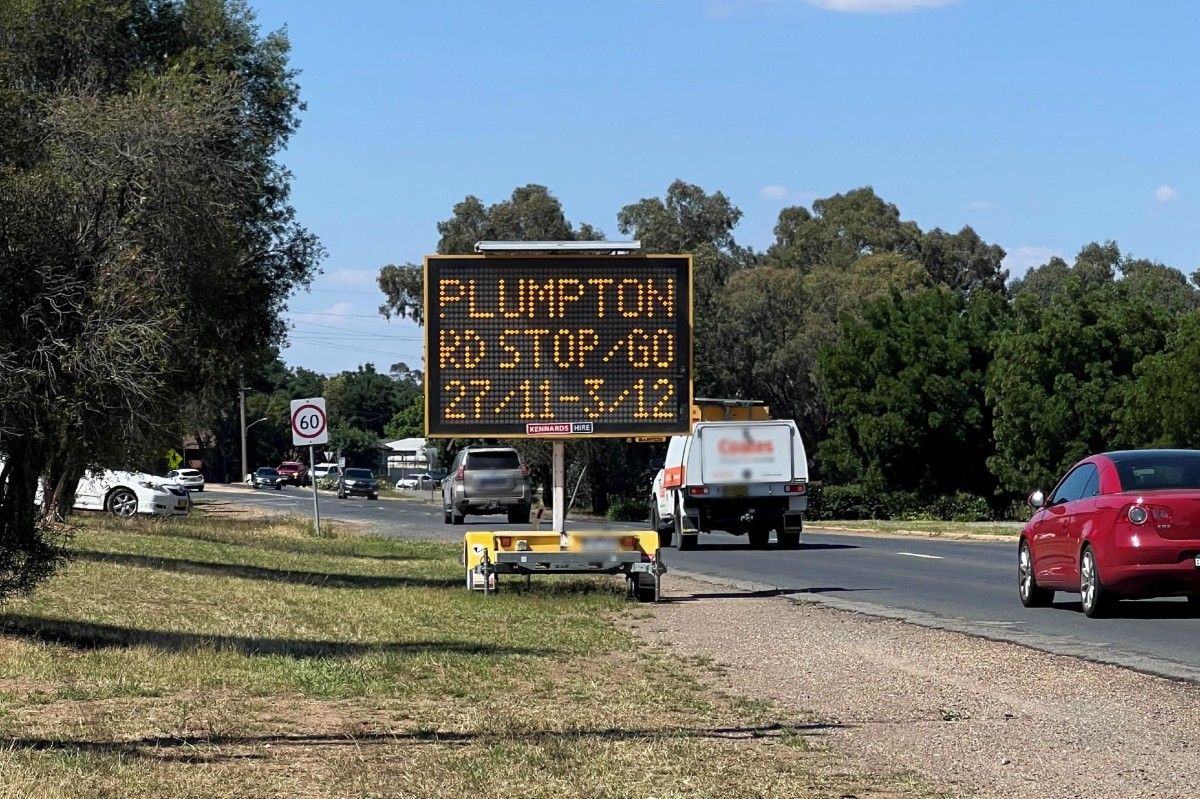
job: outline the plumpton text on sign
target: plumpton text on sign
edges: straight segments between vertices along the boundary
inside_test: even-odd
[[[690,424],[692,328],[690,256],[638,256],[557,256],[527,257],[429,256],[425,263],[426,425],[428,436],[518,437],[527,435],[610,436],[687,433]]]

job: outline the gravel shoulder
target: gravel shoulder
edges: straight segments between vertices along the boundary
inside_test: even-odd
[[[668,598],[631,626],[649,644],[685,658],[712,663],[713,679],[735,695],[768,700],[783,712],[801,712],[832,725],[825,740],[841,761],[858,763],[864,775],[911,773],[953,796],[1005,797],[1034,795],[1078,799],[1195,797],[1200,794],[1200,687],[1111,666],[1043,653],[1029,648],[899,622],[675,576],[666,586]]]

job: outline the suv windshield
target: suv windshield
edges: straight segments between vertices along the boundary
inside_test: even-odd
[[[465,463],[466,470],[483,469],[518,469],[520,465],[519,456],[515,450],[488,450],[477,452],[473,451],[468,453]]]
[[[1109,455],[1116,467],[1123,491],[1133,491],[1175,489],[1200,489],[1200,451],[1141,451]]]
[[[351,468],[346,470],[344,474],[347,478],[358,479],[373,479],[373,472],[366,469]]]
[[[259,476],[278,476],[278,472],[272,468],[259,468],[257,472]]]

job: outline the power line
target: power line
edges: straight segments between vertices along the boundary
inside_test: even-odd
[[[304,311],[287,311],[284,315],[295,316],[319,316],[340,318],[345,317],[362,318],[381,319],[386,321],[386,318],[379,314],[360,314]]]

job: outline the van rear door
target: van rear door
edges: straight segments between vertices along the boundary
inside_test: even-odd
[[[786,422],[774,423],[757,423],[745,424],[718,423],[697,425],[696,435],[701,445],[701,475],[703,483],[716,485],[725,484],[790,482],[793,478],[792,425]]]
[[[473,500],[480,497],[509,497],[520,494],[524,476],[518,454],[514,449],[497,449],[493,450],[469,450],[464,463],[464,478],[468,496]]]

